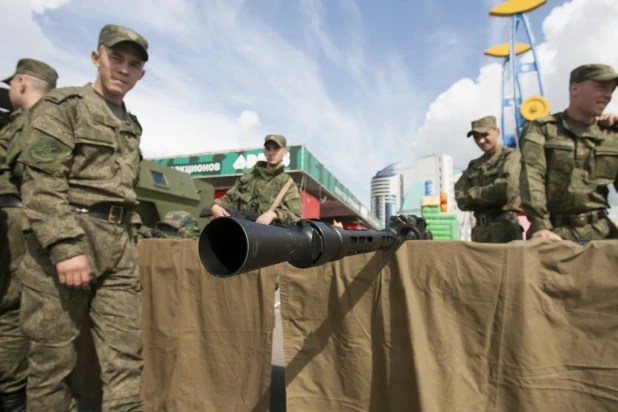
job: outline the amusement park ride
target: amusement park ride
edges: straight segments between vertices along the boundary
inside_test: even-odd
[[[545,91],[537,56],[535,39],[526,13],[531,11],[545,4],[548,0],[510,0],[491,9],[490,16],[511,18],[510,41],[486,50],[485,55],[503,59],[502,94],[502,106],[501,127],[505,147],[519,148],[519,140],[525,122],[548,115],[550,111],[549,101],[545,97]],[[530,96],[524,99],[520,79],[520,74],[536,72],[539,94]],[[517,43],[517,33],[522,24],[528,38],[528,43]],[[533,52],[531,61],[522,62],[521,55],[529,51]],[[509,118],[514,121],[515,126],[514,131],[505,129],[506,122]],[[512,89],[509,94],[509,85]]]

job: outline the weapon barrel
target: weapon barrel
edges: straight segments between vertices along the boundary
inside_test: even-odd
[[[307,268],[324,264],[347,256],[381,250],[389,250],[399,246],[406,239],[389,231],[357,230],[345,229],[329,225],[322,222],[302,219],[291,223],[289,228],[260,224],[247,220],[228,217],[219,217],[210,222],[201,233],[198,246],[200,259],[206,271],[218,277],[229,277],[280,263],[287,262],[298,268]]]

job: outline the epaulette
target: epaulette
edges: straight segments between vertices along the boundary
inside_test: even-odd
[[[531,122],[535,122],[539,124],[553,123],[557,122],[558,118],[557,119],[557,114],[551,114],[534,120]]]
[[[136,116],[129,112],[129,115],[133,121],[138,127],[140,132],[140,135],[143,131],[143,129]]]
[[[77,87],[64,87],[62,88],[57,88],[52,90],[42,98],[46,101],[49,101],[54,103],[59,104],[68,99],[72,97],[81,97],[83,93],[82,92],[81,88]]]
[[[468,169],[472,167],[481,160],[479,159],[481,158],[478,158],[470,160],[469,164],[468,165]]]

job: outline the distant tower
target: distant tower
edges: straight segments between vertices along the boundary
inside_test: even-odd
[[[400,167],[400,163],[394,163],[376,173],[371,182],[371,211],[383,222],[384,227],[388,227],[390,216],[394,215],[400,210],[403,199],[403,180]]]
[[[548,0],[509,0],[504,3],[495,7],[490,10],[490,16],[507,17],[512,18],[510,42],[499,45],[486,50],[484,55],[503,58],[502,101],[502,134],[505,147],[519,148],[519,139],[526,120],[529,121],[550,114],[550,104],[545,97],[545,92],[536,52],[536,42],[528,19],[525,13],[529,12],[545,4]],[[531,96],[523,100],[519,74],[533,72],[537,73],[537,80],[540,94]],[[530,44],[522,43],[517,43],[517,31],[521,22],[524,27]],[[533,58],[531,62],[524,63],[516,61],[516,57],[531,50]],[[507,130],[505,126],[508,117],[515,121],[515,130]],[[512,86],[511,95],[507,90],[510,84]]]

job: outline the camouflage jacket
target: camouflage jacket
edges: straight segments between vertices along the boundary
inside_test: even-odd
[[[524,129],[521,140],[522,169],[520,178],[522,205],[531,224],[530,233],[545,229],[553,229],[550,219],[550,215],[570,215],[608,208],[608,185],[612,183],[618,190],[618,129],[602,129],[596,123],[590,126],[578,137],[578,133],[570,125],[565,111],[528,122]]]
[[[265,161],[260,161],[235,182],[222,198],[216,200],[215,203],[225,208],[232,207],[246,212],[263,213],[267,211],[290,176],[284,172],[283,166],[277,169],[267,169]],[[298,187],[294,184],[289,187],[282,200],[275,210],[281,223],[288,223],[301,218],[302,208]]]
[[[0,195],[5,195],[10,194],[20,196],[21,179],[23,172],[22,166],[17,162],[23,142],[21,136],[23,130],[29,119],[29,115],[32,109],[19,109],[11,113],[11,119],[10,123],[0,130]]]
[[[499,146],[494,154],[489,159],[484,155],[471,161],[461,177],[455,184],[456,201],[459,209],[465,211],[472,211],[476,213],[487,213],[507,211],[518,212],[520,203],[519,186],[520,162],[520,153],[516,150],[507,147]]]
[[[69,208],[69,204],[88,206],[101,202],[121,203],[131,208],[137,204],[135,189],[141,155],[139,147],[142,130],[136,118],[127,112],[123,121],[118,120],[111,112],[104,99],[88,84],[82,87],[56,88],[41,99],[24,130],[24,143],[20,161],[25,165],[21,190],[25,213],[32,229],[41,245],[49,250],[53,264],[83,253],[81,242],[83,231]]]

